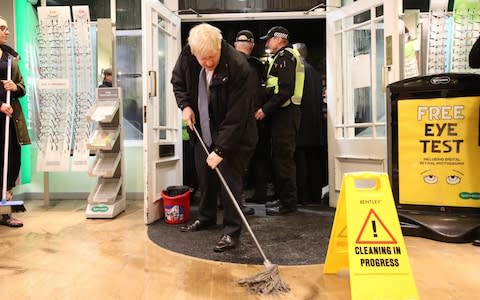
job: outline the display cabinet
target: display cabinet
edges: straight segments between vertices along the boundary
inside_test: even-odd
[[[88,204],[86,210],[86,218],[113,218],[121,212],[125,210],[126,205],[124,184],[123,139],[123,126],[122,97],[120,88],[98,88],[96,92],[96,104],[87,112],[87,118],[94,123],[95,128],[88,141],[87,146],[90,151],[95,151],[95,158],[89,169],[89,175],[98,177],[97,183],[88,197]]]

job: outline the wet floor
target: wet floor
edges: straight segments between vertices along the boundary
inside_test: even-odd
[[[85,201],[66,200],[62,201],[52,201],[48,208],[43,207],[43,201],[30,201],[26,203],[28,212],[16,215],[24,221],[25,227],[17,229],[0,226],[0,296],[5,299],[273,299],[250,295],[244,288],[236,285],[236,280],[255,274],[265,268],[260,265],[250,265],[216,262],[190,257],[163,249],[151,241],[147,235],[147,228],[143,223],[143,201],[127,201],[127,211],[112,220],[88,220],[84,218]],[[480,247],[474,247],[469,244],[448,244],[415,237],[406,237],[405,239],[420,299],[476,299],[480,293]],[[349,281],[347,276],[322,275],[323,265],[316,264],[304,266],[280,266],[281,277],[291,286],[292,291],[281,299],[350,299]]]

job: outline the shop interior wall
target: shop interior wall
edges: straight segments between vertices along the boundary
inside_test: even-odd
[[[73,172],[54,172],[48,173],[49,187],[49,199],[72,199],[76,200],[81,199],[87,199],[88,195],[95,188],[97,177],[91,177],[85,172]],[[126,190],[126,195],[127,199],[143,199],[143,146],[124,146],[124,160],[125,166],[124,179],[124,183]],[[44,172],[38,172],[34,166],[32,169],[32,179],[30,183],[19,185],[16,189],[15,194],[21,196],[26,200],[31,199],[43,199],[44,187]],[[32,165],[36,165],[37,150],[33,147],[32,150]],[[92,163],[94,158],[91,156]]]

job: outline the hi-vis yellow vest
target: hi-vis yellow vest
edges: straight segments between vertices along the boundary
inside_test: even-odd
[[[292,103],[296,105],[300,105],[303,94],[304,82],[305,75],[304,70],[304,65],[301,58],[300,54],[297,49],[287,48],[283,48],[294,56],[296,60],[296,69],[295,84],[294,95],[284,103],[283,102],[282,107],[285,107]],[[271,69],[279,53],[270,61],[268,70],[267,74],[267,78],[266,87],[269,88],[274,88],[274,93],[276,94],[279,92],[278,77],[274,76],[270,74]]]

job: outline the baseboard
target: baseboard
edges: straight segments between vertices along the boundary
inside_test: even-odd
[[[49,200],[76,200],[87,199],[90,193],[49,193]],[[15,193],[14,195],[15,199],[28,200],[39,200],[44,199],[44,193]],[[126,194],[126,200],[143,200],[144,194],[140,192],[131,192]]]

